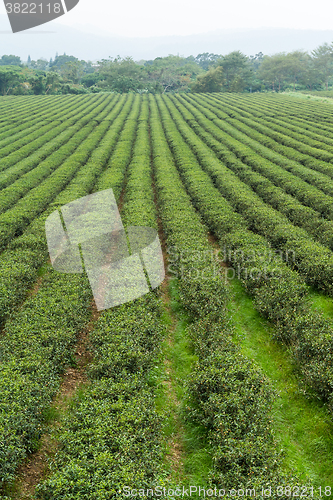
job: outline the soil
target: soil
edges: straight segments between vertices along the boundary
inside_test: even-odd
[[[36,485],[42,481],[48,474],[48,463],[56,453],[58,444],[55,435],[61,425],[58,416],[48,424],[50,425],[40,441],[39,449],[28,457],[25,462],[18,470],[18,480],[15,486],[15,490],[13,500],[29,500],[33,499]],[[92,361],[92,355],[89,349],[89,332],[94,328],[94,323],[98,318],[100,314],[97,310],[94,301],[92,307],[92,317],[89,323],[80,333],[77,340],[75,355],[76,367],[68,367],[62,378],[60,389],[56,397],[51,406],[55,411],[57,416],[62,414],[66,411],[73,396],[79,387],[89,383],[85,373],[85,367]],[[35,289],[38,288],[36,283]]]

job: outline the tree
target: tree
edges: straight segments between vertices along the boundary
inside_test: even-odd
[[[3,55],[0,60],[0,65],[5,66],[13,65],[14,66],[21,66],[22,64],[21,60],[19,56],[11,55]]]
[[[313,50],[312,54],[314,65],[317,72],[317,75],[320,81],[325,84],[326,90],[328,90],[328,85],[333,73],[333,46],[326,43]]]
[[[58,56],[57,54],[52,64],[52,69],[60,71],[62,67],[66,65],[66,63],[71,62],[77,62],[79,61],[76,57],[72,56],[68,56],[64,54],[65,55]]]
[[[48,63],[49,64],[47,60],[43,58],[41,58],[37,60],[36,65],[36,69],[42,71],[46,71],[48,67]]]
[[[159,57],[145,66],[148,77],[149,80],[155,83],[156,87],[160,86],[163,93],[173,91],[188,91],[192,82],[202,71],[201,69],[192,58],[185,58],[178,56],[170,55],[166,57]]]
[[[60,87],[60,78],[58,73],[54,71],[49,71],[51,72],[47,72],[46,81],[45,87],[46,87],[45,93],[48,94],[53,94],[57,92],[59,87]]]
[[[39,72],[39,74],[37,73],[33,73],[28,80],[31,89],[35,95],[40,95],[45,93],[46,83],[46,79],[45,75]]]
[[[226,90],[232,92],[241,92],[247,87],[251,84],[252,70],[249,64],[249,61],[247,57],[239,51],[234,51],[225,56],[221,57],[218,62],[218,65],[222,66],[224,75],[225,81]]]
[[[96,72],[96,68],[91,61],[81,61],[82,65],[83,63],[84,69],[83,67],[84,74],[92,74]]]
[[[288,74],[290,70],[289,63],[285,53],[279,53],[272,56],[265,56],[259,69],[259,75],[262,80],[266,83],[272,85],[272,90],[275,91],[275,85],[278,85],[278,90],[280,91],[282,86],[285,82],[288,77]]]
[[[257,71],[259,68],[263,60],[264,56],[265,55],[261,52],[258,53],[254,55],[256,56],[252,56],[252,54],[249,58],[249,62],[252,67],[254,71]]]
[[[101,76],[98,72],[93,72],[95,73],[91,73],[84,75],[81,79],[81,84],[89,88],[95,85],[100,81],[102,77]]]
[[[223,70],[221,66],[217,66],[219,67],[210,69],[207,73],[203,75],[199,75],[196,81],[191,89],[194,92],[220,92],[222,89],[224,79],[223,76]]]
[[[119,92],[124,92],[135,91],[144,88],[143,83],[145,73],[143,68],[135,63],[131,57],[122,58],[119,56],[113,59],[103,60],[99,63],[99,71],[105,86],[111,90]]]
[[[221,57],[220,55],[206,52],[204,53],[198,54],[195,59],[195,61],[200,67],[206,71],[210,68],[209,67],[214,65]]]
[[[15,87],[20,84],[21,81],[23,81],[23,75],[21,67],[9,66],[0,66],[0,91],[2,95],[6,95]]]
[[[306,81],[308,75],[310,59],[309,55],[303,51],[296,51],[287,54],[286,59],[286,70],[288,79],[293,85],[295,91],[296,89],[296,83]]]
[[[62,77],[66,80],[72,81],[74,84],[79,83],[80,80],[83,74],[84,67],[83,63],[77,60],[78,61],[69,61],[64,64],[61,68],[61,73]]]
[[[250,92],[255,91],[261,91],[263,88],[263,84],[259,77],[258,72],[259,69],[262,63],[264,56],[265,55],[261,51],[253,56],[253,55],[250,56],[248,60],[249,66],[252,70],[252,76],[249,83],[249,90]]]

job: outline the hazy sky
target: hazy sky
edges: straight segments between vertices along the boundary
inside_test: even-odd
[[[281,0],[277,1],[261,0],[203,0],[199,1],[179,0],[160,1],[154,0],[128,0],[124,2],[105,0],[80,0],[79,4],[71,11],[56,21],[68,25],[90,25],[91,29],[99,30],[113,34],[127,36],[186,35],[206,32],[218,29],[237,28],[279,27],[305,29],[333,29],[333,2],[325,0],[313,3],[308,0]],[[0,14],[6,14],[2,1],[0,7]]]

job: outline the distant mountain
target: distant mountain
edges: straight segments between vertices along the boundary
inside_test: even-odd
[[[333,39],[333,30],[301,30],[269,28],[254,29],[222,30],[201,34],[182,36],[170,36],[143,38],[128,38],[109,35],[92,33],[83,27],[70,27],[54,22],[50,22],[41,29],[32,29],[25,32],[13,34],[6,16],[0,16],[0,55],[9,54],[19,55],[25,62],[30,54],[32,59],[55,57],[55,53],[73,55],[81,59],[96,61],[105,58],[119,56],[132,56],[135,60],[149,59],[170,54],[177,54],[185,56],[194,55],[204,52],[210,52],[220,54],[226,54],[234,50],[239,50],[248,55],[253,55],[261,51],[265,54],[302,49],[310,51],[325,42],[331,43]]]

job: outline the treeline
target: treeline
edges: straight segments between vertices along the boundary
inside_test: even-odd
[[[78,94],[103,92],[134,93],[198,92],[255,92],[297,90],[328,90],[333,82],[333,44],[325,43],[310,53],[303,51],[296,51],[288,53],[280,53],[269,56],[260,52],[254,56],[247,56],[239,51],[234,51],[226,55],[203,53],[196,56],[183,57],[171,55],[150,60],[135,61],[129,57],[123,58],[119,57],[104,59],[95,63],[64,54],[49,60],[44,59],[32,60],[29,55],[27,62],[22,62],[18,56],[4,54],[0,59],[0,94],[5,95],[55,94]]]

